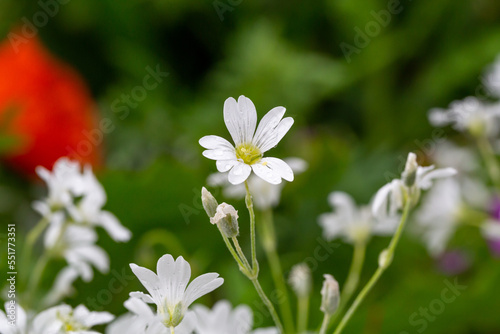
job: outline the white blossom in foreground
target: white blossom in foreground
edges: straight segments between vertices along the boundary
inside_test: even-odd
[[[157,305],[157,313],[161,318],[163,325],[169,328],[173,328],[179,325],[183,319],[189,306],[197,299],[206,294],[214,290],[224,283],[217,273],[210,273],[204,274],[196,278],[188,285],[191,275],[191,269],[189,263],[181,256],[174,261],[172,255],[166,254],[159,259],[157,265],[157,274],[148,269],[138,266],[134,264],[130,264],[131,269],[138,278],[149,293],[135,292],[130,293],[131,297],[138,298],[147,303],[152,303]]]
[[[433,188],[428,192],[422,201],[422,204],[414,216],[417,224],[416,228],[421,231],[422,238],[430,254],[435,257],[441,255],[446,249],[448,242],[454,234],[458,226],[460,213],[463,206],[459,184],[456,179],[452,178],[437,181]]]
[[[197,317],[196,334],[251,334],[278,334],[277,329],[273,328],[258,329],[254,331],[251,331],[253,324],[253,314],[250,308],[245,305],[240,305],[233,309],[229,301],[223,300],[218,302],[210,309],[202,305],[194,305],[193,310]]]
[[[137,298],[129,298],[124,304],[129,311],[130,312],[120,317],[106,328],[106,334],[135,334],[139,333],[154,334],[171,334],[171,329],[164,326],[161,316],[152,310],[150,306],[143,301]],[[196,321],[196,317],[192,311],[188,311],[186,315],[179,325],[175,329],[175,334],[191,334],[194,329]]]
[[[254,205],[261,210],[275,207],[279,204],[282,190],[286,183],[284,182],[277,184],[271,184],[261,178],[254,175],[250,175],[248,182],[249,189],[253,197]],[[239,199],[244,198],[246,194],[246,190],[243,184],[234,185],[229,182],[228,179],[227,173],[214,173],[209,176],[207,182],[209,185],[214,187],[219,186],[223,187],[223,193],[225,197]],[[299,174],[303,172],[307,169],[307,162],[299,158],[287,158],[283,160],[291,167],[294,174]]]
[[[437,169],[433,166],[422,167],[417,164],[415,153],[409,153],[404,171],[401,179],[395,179],[378,190],[374,198],[372,206],[372,212],[375,217],[384,219],[388,216],[391,217],[396,215],[399,210],[403,208],[405,202],[411,193],[412,199],[415,203],[420,195],[420,190],[427,190],[433,185],[433,180],[452,176],[456,174],[456,170],[452,168],[447,168]]]
[[[202,137],[199,142],[201,146],[207,149],[202,153],[206,157],[216,161],[216,165],[219,172],[228,172],[228,181],[233,184],[240,184],[247,180],[252,171],[262,179],[272,184],[279,184],[282,180],[293,181],[294,176],[291,168],[283,160],[271,157],[263,158],[264,153],[276,146],[292,126],[294,121],[291,117],[282,119],[286,111],[285,107],[275,107],[264,116],[257,127],[257,113],[254,105],[251,100],[244,96],[240,96],[237,101],[231,97],[224,102],[224,121],[234,142],[234,146],[224,138],[213,135]]]
[[[55,163],[52,173],[43,167],[37,167],[37,173],[46,183],[48,187],[48,197],[42,201],[34,201],[33,208],[52,223],[55,214],[69,212],[69,216],[66,220],[85,225],[96,226],[102,226],[115,241],[128,241],[131,236],[130,231],[121,225],[117,218],[111,213],[102,209],[106,201],[106,195],[104,189],[95,177],[89,164],[85,166],[82,173],[79,163],[70,160],[66,158],[61,158]]]
[[[385,217],[377,219],[373,215],[369,206],[357,207],[351,196],[343,192],[332,192],[328,197],[328,201],[333,209],[333,212],[323,214],[319,216],[319,223],[323,230],[324,238],[329,241],[338,238],[343,238],[346,242],[354,244],[361,243],[366,243],[372,235],[392,235],[397,227],[398,221],[398,217]]]
[[[476,136],[484,135],[491,136],[498,134],[500,128],[498,117],[500,114],[500,105],[497,103],[489,103],[483,102],[474,97],[468,97],[463,100],[454,101],[450,104],[448,109],[434,108],[429,111],[429,122],[434,126],[442,127],[440,126],[451,125],[456,130],[462,132],[466,131]]]
[[[108,323],[115,319],[113,315],[107,312],[92,312],[82,305],[77,306],[74,310],[71,306],[64,304],[47,309],[36,316],[33,321],[33,333],[40,334],[100,334],[97,332],[90,329],[94,326]]]

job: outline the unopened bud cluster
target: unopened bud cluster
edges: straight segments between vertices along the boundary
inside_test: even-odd
[[[339,286],[338,283],[332,275],[326,274],[324,275],[325,281],[324,279],[322,290],[321,289],[322,300],[320,310],[329,315],[333,315],[338,308],[340,300]]]

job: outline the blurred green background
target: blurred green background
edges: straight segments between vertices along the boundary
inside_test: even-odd
[[[255,103],[260,118],[274,106],[283,105],[296,123],[272,154],[278,157],[298,156],[308,161],[310,169],[285,187],[281,205],[275,210],[279,249],[285,271],[312,256],[322,234],[316,216],[328,210],[327,193],[337,189],[349,192],[361,203],[367,203],[376,190],[387,181],[385,175],[397,174],[407,151],[419,151],[433,135],[425,114],[431,107],[448,105],[451,100],[475,94],[483,70],[500,52],[500,2],[493,0],[457,1],[446,0],[420,1],[402,0],[400,13],[391,15],[391,21],[347,62],[339,45],[343,42],[355,45],[356,27],[363,31],[369,22],[376,22],[372,11],[387,10],[387,0],[274,1],[113,0],[73,0],[59,6],[59,12],[39,29],[39,37],[56,56],[75,67],[87,81],[103,117],[111,118],[116,128],[105,138],[106,168],[98,175],[109,196],[107,207],[135,234],[129,244],[116,244],[102,232],[99,243],[110,253],[112,270],[120,272],[131,262],[152,268],[163,253],[182,255],[193,265],[193,276],[212,270],[225,277],[225,285],[200,301],[210,305],[223,297],[235,304],[246,303],[256,309],[259,298],[245,277],[238,272],[218,233],[199,206],[199,193],[208,175],[216,170],[214,162],[202,157],[198,139],[210,133],[230,138],[221,116],[224,99],[245,94]],[[420,333],[409,322],[410,315],[440,297],[446,280],[455,280],[440,273],[420,242],[406,235],[393,264],[344,333]],[[468,288],[426,327],[425,333],[500,333],[500,263],[490,255],[485,243],[475,230],[466,230],[457,236],[457,243],[468,250],[474,260],[472,267],[457,279]],[[30,184],[10,171],[3,169],[0,190],[9,196],[0,206],[2,220],[16,222],[26,231],[38,218],[29,207],[31,201],[44,195],[44,186]],[[314,269],[314,295],[311,305],[311,330],[321,323],[319,292],[324,272],[333,274],[343,284],[353,251],[350,245],[332,242],[335,250]],[[97,295],[108,286],[111,276],[98,274],[92,283],[77,282],[77,294],[67,302],[89,304],[89,298],[101,299],[96,305],[116,314],[126,312],[122,305],[130,291],[143,290],[137,279],[130,280],[122,291],[104,300]],[[147,66],[169,72],[169,76],[122,120],[112,108],[113,102],[142,83]],[[4,0],[0,1],[0,36],[6,37],[9,29],[42,9],[36,1]],[[375,238],[369,246],[363,282],[375,271],[378,255],[388,242],[388,238]],[[261,274],[265,291],[272,291],[272,283],[263,252],[260,248]],[[240,211],[242,231],[247,231],[247,215],[243,201],[231,201]],[[248,235],[244,232],[242,242],[248,250]],[[272,325],[267,317],[262,325]],[[2,268],[6,256],[2,250]],[[444,135],[454,138],[452,131]]]

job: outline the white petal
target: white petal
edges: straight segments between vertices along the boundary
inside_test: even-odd
[[[454,175],[458,172],[453,168],[443,168],[441,169],[433,170],[423,174],[418,182],[418,187],[424,190],[425,190],[429,189],[432,185],[432,181],[435,179],[449,177]]]
[[[232,149],[222,149],[206,150],[202,152],[203,156],[204,156],[209,159],[214,160],[236,160],[236,156],[234,148],[230,148]]]
[[[130,240],[131,236],[131,232],[121,224],[117,218],[111,212],[105,211],[101,211],[99,219],[99,225],[101,225],[115,241],[121,242],[125,242]]]
[[[372,205],[372,212],[374,216],[379,217],[384,217],[387,209],[387,204],[390,192],[391,192],[392,188],[392,184],[388,183],[378,190],[374,198]]]
[[[350,195],[344,192],[335,191],[329,194],[328,201],[339,217],[347,223],[353,222],[357,209],[356,205],[354,201]]]
[[[259,162],[252,165],[252,169],[257,176],[271,184],[280,184],[282,180],[281,176],[275,171],[270,169],[268,166],[266,166]]]
[[[231,326],[235,334],[246,334],[250,331],[253,326],[253,315],[252,311],[248,306],[244,305],[240,305],[233,310],[231,319],[230,320]]]
[[[265,152],[277,145],[293,124],[294,122],[293,118],[289,117],[281,120],[286,110],[284,107],[277,107],[269,111],[261,120],[256,132],[253,142],[262,152]]]
[[[283,119],[275,129],[271,135],[263,140],[263,144],[260,148],[262,152],[265,152],[271,149],[277,145],[286,134],[294,123],[294,119],[290,117],[286,117],[288,118]]]
[[[250,142],[255,130],[257,114],[253,103],[247,98],[241,95],[237,103],[235,99],[231,97],[227,99],[224,104],[224,121],[236,145],[246,142]]]
[[[146,294],[145,294],[142,292],[130,292],[129,295],[132,298],[139,299],[144,302],[147,303],[151,304],[155,304],[155,302],[150,295]]]
[[[229,182],[232,184],[236,185],[242,183],[248,178],[250,174],[252,169],[249,165],[243,163],[239,163],[233,167],[229,172],[228,177]]]
[[[228,160],[217,160],[216,163],[217,170],[222,173],[229,171],[232,167],[240,163],[240,162],[235,159],[232,159]]]
[[[214,290],[223,284],[224,281],[223,278],[218,278],[219,274],[215,273],[208,273],[198,277],[191,282],[187,288],[184,297],[184,306],[187,307],[195,300],[208,293]]]
[[[339,215],[332,213],[327,213],[325,214],[321,214],[318,219],[319,220],[319,224],[323,229],[323,235],[326,240],[330,241],[334,239],[342,236],[346,227],[346,221],[339,219]]]
[[[293,172],[297,174],[302,173],[306,171],[308,167],[308,163],[304,160],[300,158],[290,157],[292,158],[287,158],[283,160],[292,168]]]
[[[199,141],[199,144],[203,147],[210,150],[217,149],[233,149],[234,151],[234,146],[228,141],[225,139],[221,137],[213,135],[208,135],[210,136],[206,136],[202,137]]]
[[[500,222],[493,220],[488,220],[488,221],[484,223],[481,227],[481,231],[484,237],[488,238],[486,239],[491,239],[496,240],[500,239]]]
[[[159,277],[155,273],[148,269],[136,265],[132,263],[130,266],[133,272],[138,278],[149,293],[157,305],[161,305],[163,301],[163,295],[162,291],[163,289],[161,285]],[[135,294],[133,297],[137,297]]]
[[[285,162],[282,160],[277,158],[269,157],[268,158],[264,158],[260,161],[265,164],[272,170],[282,178],[290,182],[294,180],[294,176],[292,168]]]
[[[152,310],[148,304],[142,300],[142,295],[141,298],[136,298],[132,297],[130,298],[126,301],[124,303],[125,308],[134,314],[142,316],[146,318],[147,317],[153,317],[154,315],[153,311]]]

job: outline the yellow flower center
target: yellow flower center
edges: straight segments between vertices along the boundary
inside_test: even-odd
[[[237,158],[242,160],[245,164],[250,165],[251,165],[261,160],[261,159],[263,155],[259,148],[254,145],[250,143],[245,143],[238,145],[236,148],[236,156]]]

